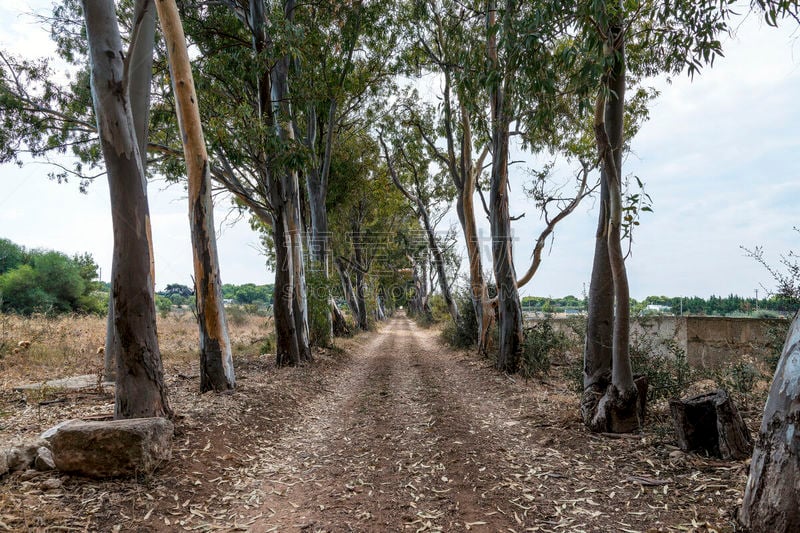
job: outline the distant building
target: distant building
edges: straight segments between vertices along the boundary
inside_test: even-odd
[[[671,306],[656,304],[648,304],[644,310],[645,313],[650,314],[672,314],[672,308]]]

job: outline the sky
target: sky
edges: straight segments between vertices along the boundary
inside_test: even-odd
[[[651,81],[661,94],[651,105],[650,117],[632,143],[632,150],[623,165],[623,173],[639,176],[653,200],[653,214],[644,212],[627,265],[632,297],[640,299],[648,295],[700,296],[736,294],[750,296],[772,286],[768,273],[740,249],[763,245],[767,259],[776,264],[780,253],[800,249],[800,235],[792,229],[800,224],[797,200],[800,196],[800,33],[787,24],[783,29],[768,28],[759,16],[750,16],[739,24],[735,36],[723,42],[725,56],[692,80],[684,75]],[[112,236],[108,189],[104,178],[95,180],[86,194],[79,193],[77,183],[58,184],[47,179],[48,167],[33,161],[22,168],[0,164],[0,236],[31,248],[52,248],[68,253],[90,252],[101,267],[102,279],[109,280],[112,248]],[[597,212],[597,205],[590,198],[556,228],[555,237],[535,278],[520,291],[524,295],[551,296],[582,295],[590,277]],[[158,288],[170,283],[191,284],[192,267],[187,200],[183,186],[154,181],[149,186]],[[222,280],[226,283],[273,283],[273,274],[266,269],[258,238],[245,220],[229,214],[230,199],[219,197],[215,213]],[[30,0],[0,5],[0,48],[28,57],[48,56],[54,50],[48,36],[24,13],[46,10],[50,0]],[[527,177],[524,163],[511,168],[511,215],[527,214],[514,224],[517,273],[525,272],[534,243],[544,225],[522,192]],[[555,174],[566,180],[568,170],[558,167]],[[481,230],[488,235],[488,223],[480,221]],[[483,212],[476,197],[476,212]]]

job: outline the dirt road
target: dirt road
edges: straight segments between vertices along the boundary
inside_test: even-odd
[[[394,318],[377,333],[354,347],[351,363],[332,383],[329,390],[310,405],[302,418],[269,451],[270,473],[264,483],[263,517],[252,530],[365,531],[500,531],[632,531],[663,527],[663,520],[704,521],[698,516],[672,516],[668,502],[676,485],[664,483],[664,473],[643,453],[638,457],[636,448],[651,448],[639,439],[610,440],[587,436],[570,405],[570,400],[543,386],[540,391],[488,369],[484,360],[463,357],[441,345],[436,331],[421,329],[405,317]],[[621,462],[609,453],[613,448],[629,453]],[[717,509],[709,519],[719,519]]]
[[[339,350],[318,353],[316,364],[297,368],[275,368],[271,355],[237,359],[239,386],[234,394],[198,395],[196,378],[180,366],[169,371],[171,397],[178,416],[172,459],[155,472],[137,480],[94,481],[55,473],[22,472],[0,479],[0,529],[41,531],[54,526],[83,531],[387,531],[513,531],[570,532],[733,531],[732,520],[745,478],[747,464],[700,458],[675,451],[662,406],[659,423],[650,422],[642,435],[611,438],[588,433],[579,420],[576,399],[558,368],[547,381],[526,381],[496,372],[484,357],[444,347],[436,329],[423,329],[404,316],[396,316],[372,332],[337,342]],[[110,398],[90,394],[48,406],[50,419],[38,423],[28,416],[32,434],[56,420],[83,416],[109,408]]]

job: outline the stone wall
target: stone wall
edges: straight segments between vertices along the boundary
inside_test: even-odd
[[[785,331],[789,324],[789,320],[692,316],[677,317],[673,316],[653,316],[636,318],[631,327],[632,344],[637,342],[637,337],[650,337],[649,348],[664,355],[670,355],[675,348],[684,350],[690,365],[697,368],[720,368],[748,356],[759,361],[768,356],[774,347],[769,346],[769,338],[768,331],[773,328]],[[558,330],[573,335],[574,323],[571,328],[568,321],[575,319],[554,318],[554,327]]]

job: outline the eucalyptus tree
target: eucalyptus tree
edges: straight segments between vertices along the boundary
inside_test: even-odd
[[[91,181],[103,176],[103,155],[100,150],[89,80],[88,50],[79,1],[69,0],[54,7],[53,17],[42,22],[49,24],[60,56],[70,64],[72,71],[68,73],[66,83],[60,84],[49,59],[21,59],[1,51],[0,83],[1,115],[0,140],[4,149],[0,153],[0,162],[13,161],[21,165],[24,156],[44,159],[53,170],[48,173],[50,178],[62,182],[77,178],[81,192],[86,192]],[[137,0],[127,3],[125,12],[131,16],[122,19],[129,35],[133,30],[129,20],[135,20],[137,38],[130,40],[127,63],[130,72],[126,82],[143,169],[147,169],[147,148],[155,25],[155,8],[150,0]],[[115,324],[114,291],[109,297],[104,358],[104,380],[114,380],[120,350]],[[146,221],[150,252],[151,279],[155,284],[155,269],[149,216]],[[64,161],[66,153],[74,158],[72,165]]]
[[[429,170],[433,161],[426,154],[426,149],[419,135],[394,137],[391,141],[394,153],[391,155],[382,131],[378,136],[385,160],[389,176],[394,185],[408,201],[412,210],[421,222],[427,241],[427,249],[430,254],[443,298],[453,321],[457,323],[459,319],[459,313],[451,288],[453,281],[447,274],[445,257],[440,240],[437,236],[436,227],[436,218],[441,219],[453,198],[453,190],[440,176],[430,175]]]
[[[647,2],[635,4],[616,1],[576,3],[574,15],[579,28],[570,58],[581,65],[575,70],[582,74],[573,81],[577,94],[582,92],[588,97],[583,107],[591,110],[595,146],[601,167],[601,199],[589,296],[589,308],[586,344],[584,354],[584,391],[581,403],[582,416],[586,426],[595,431],[625,432],[635,430],[641,425],[639,405],[641,392],[634,383],[629,354],[629,328],[630,316],[628,278],[621,240],[631,228],[632,216],[623,206],[623,155],[632,132],[626,130],[626,91],[637,78],[661,73],[676,74],[687,68],[692,75],[722,52],[718,35],[726,30],[732,2],[705,1],[701,2]]]
[[[118,26],[114,3],[110,0],[84,0],[83,7],[91,70],[91,86],[97,125],[112,201],[112,218],[114,230],[114,257],[112,271],[112,291],[114,295],[114,319],[119,347],[115,394],[115,418],[129,418],[170,415],[156,330],[156,319],[150,257],[150,244],[148,223],[149,211],[146,193],[146,180],[126,81],[130,73]]]
[[[415,4],[410,27],[414,37],[407,61],[441,76],[439,104],[436,109],[406,101],[404,121],[419,132],[434,159],[449,176],[457,192],[456,209],[465,239],[470,275],[470,290],[479,328],[477,342],[480,351],[485,352],[497,308],[502,297],[507,311],[517,308],[515,290],[530,282],[540,265],[545,244],[559,222],[572,212],[591,189],[587,184],[592,165],[585,149],[574,139],[584,130],[582,120],[571,111],[571,101],[563,95],[567,70],[555,67],[559,42],[559,10],[555,3],[508,4],[503,7],[504,21],[487,28],[487,4],[480,2],[465,3],[428,1]],[[502,155],[513,148],[579,161],[575,195],[568,198],[556,193],[547,173],[537,172],[531,192],[545,226],[534,242],[534,251],[523,275],[506,276],[506,290],[490,299],[483,269],[473,200],[487,157],[492,156],[490,167],[496,171],[494,183],[508,182],[508,157]],[[521,323],[513,312],[506,312],[504,322],[506,345],[497,363],[501,369],[514,371],[519,351],[508,343],[521,338]],[[499,152],[494,151],[492,109],[489,93],[496,94],[499,89],[507,106],[504,129],[509,133],[500,140]],[[507,231],[495,224],[500,236],[493,234],[491,242],[496,245],[506,242],[502,250],[511,251],[511,219],[509,215]],[[495,256],[494,267],[507,274],[514,269],[513,259],[503,251]],[[498,55],[493,53],[498,35],[504,44]],[[495,210],[497,222],[504,217],[501,210]],[[491,210],[480,193],[489,219]]]
[[[278,364],[298,364],[312,359],[309,346],[299,178],[305,151],[292,126],[294,109],[291,98],[289,79],[294,32],[294,2],[278,4],[229,2],[212,5],[186,4],[184,16],[184,29],[199,51],[193,66],[202,74],[196,78],[198,99],[212,158],[210,169],[212,177],[226,188],[271,234],[276,256],[275,299],[274,307]],[[180,138],[174,130],[164,129],[159,140],[168,154]]]
[[[388,80],[393,71],[391,58],[396,38],[395,26],[391,19],[393,3],[382,1],[365,2],[358,1],[350,3],[328,3],[300,4],[296,10],[295,23],[303,29],[303,40],[298,44],[299,52],[294,58],[291,73],[295,89],[293,97],[297,103],[294,124],[298,138],[302,138],[308,152],[308,160],[304,166],[304,179],[307,196],[308,224],[308,248],[311,267],[326,283],[329,276],[329,234],[326,198],[329,187],[331,156],[339,135],[353,127],[352,123],[366,100]],[[329,304],[332,312],[325,313],[323,324],[311,324],[315,329],[312,336],[322,344],[329,344],[335,318],[340,314],[334,300],[330,297],[316,305]]]
[[[417,131],[427,146],[437,164],[446,170],[456,191],[456,212],[464,238],[469,268],[469,292],[477,319],[478,329],[476,342],[480,353],[486,353],[495,314],[488,293],[481,253],[474,204],[474,196],[484,163],[489,153],[489,144],[485,134],[485,108],[488,100],[485,88],[478,82],[476,74],[481,69],[484,59],[482,49],[475,45],[485,38],[481,29],[482,13],[479,3],[468,3],[427,1],[414,3],[408,18],[408,31],[413,36],[406,57],[410,69],[423,69],[440,75],[440,109],[426,108],[415,98],[406,98],[404,117],[405,122]],[[439,142],[442,138],[446,144],[443,148]]]
[[[81,188],[87,187],[89,181],[103,174],[104,161],[97,149],[97,131],[92,123],[91,106],[87,105],[86,54],[85,38],[76,24],[81,10],[74,0],[66,0],[55,6],[52,18],[44,21],[50,25],[60,56],[74,66],[73,80],[61,85],[48,75],[44,61],[38,68],[32,68],[36,63],[30,61],[16,62],[6,56],[8,80],[15,80],[14,84],[1,83],[4,100],[9,104],[5,111],[13,119],[4,121],[4,134],[14,140],[15,151],[26,146],[32,155],[44,158],[60,170],[50,174],[60,180],[75,176],[81,179]],[[155,93],[156,117],[151,112],[151,98],[158,85],[153,86],[156,6],[153,0],[120,3],[117,12],[130,46],[125,62],[128,67],[127,86],[143,171],[166,170],[157,160],[147,157],[148,150],[166,151],[173,160],[172,177],[183,176],[181,153],[150,141],[163,137],[161,130],[175,128],[170,107],[163,100],[163,94]],[[199,315],[201,367],[201,390],[231,388],[233,372],[222,301],[215,296],[219,276],[215,250],[216,246],[209,188],[199,186],[199,180],[190,180],[190,193],[205,189],[203,202],[195,202],[189,213],[193,221],[190,225],[196,269],[197,297],[203,310]],[[120,347],[115,327],[114,292],[110,295],[106,339],[104,374],[106,379],[113,379]],[[49,155],[70,152],[75,159],[72,167]],[[156,280],[149,217],[147,236],[150,244],[151,280]],[[156,69],[162,69],[164,49],[160,49]]]
[[[363,132],[342,139],[341,145],[334,151],[331,166],[331,187],[328,200],[329,206],[337,206],[330,211],[331,233],[331,249],[342,283],[343,291],[357,326],[363,330],[370,329],[370,316],[382,315],[381,303],[388,299],[381,282],[395,282],[394,276],[398,270],[410,266],[406,260],[405,241],[397,238],[399,233],[407,234],[410,225],[419,228],[418,223],[412,222],[413,217],[404,206],[404,199],[389,181],[386,167],[380,164],[380,150],[376,141]]]
[[[189,207],[194,265],[196,303],[200,342],[200,392],[229,390],[236,386],[231,347],[223,304],[213,213],[209,160],[202,128],[188,50],[178,9],[174,0],[157,0],[156,5],[167,50],[178,121],[188,175]]]
[[[795,315],[787,336],[773,379],[765,406],[758,437],[754,450],[739,516],[741,523],[751,531],[773,531],[779,533],[787,533],[800,530],[800,508],[797,504],[797,491],[800,484],[800,378],[800,315]],[[795,0],[755,0],[754,4],[763,11],[767,23],[775,27],[780,20],[787,19],[800,23],[800,3]],[[797,265],[783,257],[782,261],[788,268],[789,274],[785,275],[765,265],[777,283],[779,293],[786,293],[793,298],[797,296],[795,276]],[[754,256],[764,264],[757,249]]]

